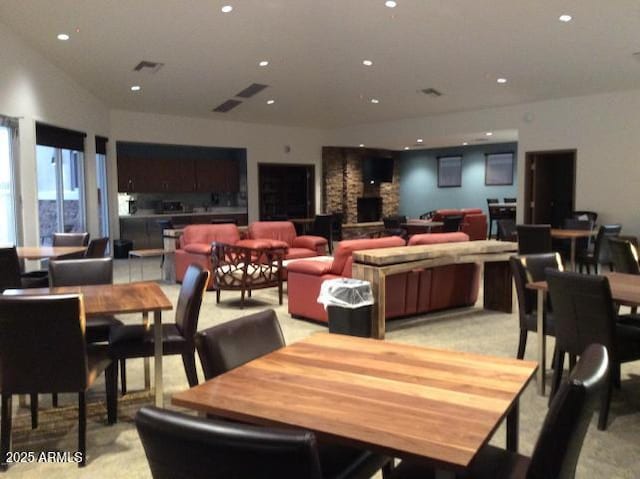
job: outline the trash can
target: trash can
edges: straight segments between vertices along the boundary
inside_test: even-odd
[[[133,244],[132,240],[122,239],[112,241],[114,246],[113,251],[114,258],[119,259],[127,259],[129,253],[133,248]]]
[[[338,278],[340,279],[326,280],[322,284],[318,302],[324,305],[328,313],[329,331],[333,333],[364,337],[372,337],[372,331],[371,317],[373,302],[373,297],[370,282],[347,278]]]

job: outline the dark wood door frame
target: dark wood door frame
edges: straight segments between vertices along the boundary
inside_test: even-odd
[[[303,163],[282,163],[258,162],[258,183],[259,205],[259,214],[262,218],[263,210],[263,202],[261,174],[261,167],[290,167],[303,168],[307,170],[307,209],[306,207],[307,217],[314,217],[316,209],[315,178],[315,164]]]

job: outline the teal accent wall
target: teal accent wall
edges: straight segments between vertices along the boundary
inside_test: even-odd
[[[498,198],[502,201],[503,197],[517,197],[517,143],[498,144],[405,151],[400,156],[400,214],[415,218],[430,210],[450,208],[482,208],[487,211],[487,198]],[[514,178],[513,185],[505,186],[485,186],[485,153],[514,152]],[[437,157],[462,155],[462,187],[438,188],[437,175]]]

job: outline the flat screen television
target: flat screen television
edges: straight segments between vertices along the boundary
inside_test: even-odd
[[[377,184],[385,182],[393,182],[393,171],[394,161],[392,157],[370,157],[363,160],[363,182],[366,184]]]

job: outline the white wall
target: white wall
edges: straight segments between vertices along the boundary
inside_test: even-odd
[[[115,172],[115,141],[126,141],[191,145],[247,148],[248,215],[250,221],[256,221],[259,216],[257,165],[261,163],[303,163],[315,165],[316,185],[316,209],[320,208],[322,170],[321,149],[325,142],[326,131],[315,129],[290,127],[155,114],[140,113],[115,110],[111,112],[110,156],[111,172]],[[114,173],[110,178],[111,191],[117,191],[117,177]],[[285,145],[289,145],[291,149],[289,153],[285,153]],[[112,229],[116,218],[112,216]],[[112,208],[112,212],[117,212],[117,208]]]
[[[518,129],[518,172],[518,195],[521,200],[524,194],[524,158],[527,151],[577,149],[576,209],[598,211],[599,223],[618,222],[623,225],[623,233],[640,235],[640,215],[637,204],[640,187],[640,90],[555,100],[397,121],[362,125],[334,130],[330,137],[331,144],[353,145],[361,142],[374,146],[385,146],[397,144],[404,139],[423,137],[428,145],[428,139],[470,132],[480,133],[492,130]]]
[[[19,118],[20,141],[19,162],[19,188],[22,201],[22,224],[24,245],[39,245],[36,166],[35,143],[35,122],[38,121],[87,133],[85,144],[85,179],[87,202],[87,224],[89,232],[94,236],[98,234],[97,203],[95,163],[95,134],[109,136],[109,115],[106,106],[45,58],[28,46],[16,35],[5,26],[0,23],[0,107],[0,114]]]

